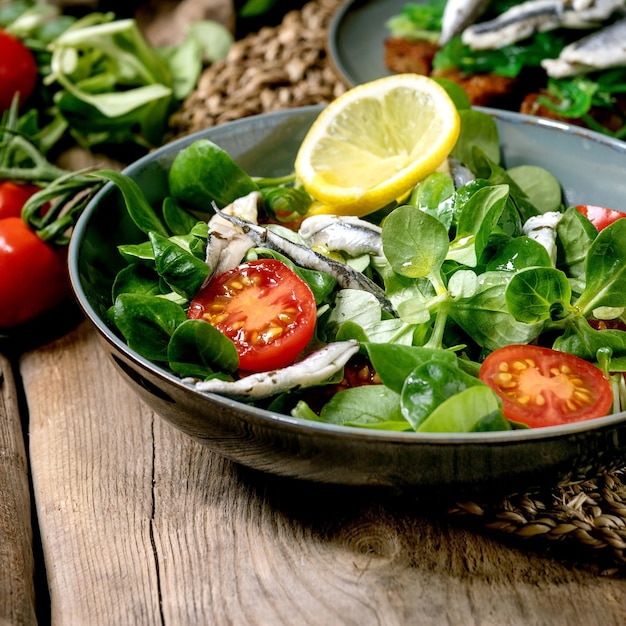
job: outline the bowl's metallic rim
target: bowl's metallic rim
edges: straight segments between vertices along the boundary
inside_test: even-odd
[[[114,184],[109,182],[104,185],[85,207],[74,228],[68,250],[68,260],[70,280],[77,302],[103,339],[137,366],[147,369],[151,374],[211,403],[237,411],[282,428],[293,429],[301,435],[308,433],[343,436],[371,442],[407,444],[449,445],[468,444],[482,445],[486,443],[501,444],[512,444],[535,440],[557,439],[592,431],[609,429],[626,421],[626,411],[582,422],[534,429],[472,433],[427,433],[382,431],[308,421],[249,405],[215,394],[198,391],[175,376],[146,359],[127,346],[110,328],[91,306],[82,285],[78,268],[82,237],[87,227],[91,216],[97,209],[99,202],[116,188]],[[199,137],[213,137],[222,133],[230,133],[233,128],[246,126],[260,119],[266,122],[273,118],[280,119],[301,111],[322,110],[323,105],[311,105],[288,110],[272,112],[251,116],[208,129],[199,131],[166,144],[123,169],[122,173],[130,175],[161,155],[178,151]],[[475,107],[509,123],[545,126],[546,128],[577,134],[590,141],[603,144],[621,153],[626,153],[626,143],[596,132],[564,123],[503,110]]]

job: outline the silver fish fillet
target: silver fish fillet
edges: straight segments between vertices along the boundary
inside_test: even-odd
[[[382,229],[378,226],[354,216],[324,215],[314,215],[303,220],[298,232],[308,246],[323,246],[332,251],[342,251],[352,256],[367,254],[379,256],[384,256],[382,245]]]
[[[547,212],[543,214],[531,217],[527,220],[523,226],[523,233],[528,237],[541,244],[547,251],[554,267],[557,253],[556,240],[557,234],[556,230],[563,214],[559,212]]]
[[[239,265],[249,249],[255,245],[252,239],[237,229],[229,222],[220,216],[215,214],[209,222],[209,229],[206,252],[206,262],[210,269],[210,273],[205,281],[205,286],[216,275],[227,271]]]
[[[448,174],[452,177],[455,189],[458,189],[472,181],[476,178],[472,171],[464,165],[462,164],[460,160],[454,157],[448,157],[446,162]]]
[[[205,281],[205,285],[216,275],[229,270],[237,266],[250,248],[254,247],[254,242],[248,237],[238,230],[228,221],[219,215],[215,215],[208,221],[208,235],[206,253],[206,262],[210,269],[210,273]],[[263,201],[261,194],[256,190],[249,194],[235,200],[222,210],[222,214],[233,215],[251,222],[257,223],[258,211]]]
[[[341,287],[366,291],[375,296],[384,310],[396,316],[393,306],[386,296],[383,289],[363,274],[348,265],[334,260],[316,252],[305,246],[291,241],[277,234],[266,228],[246,221],[236,217],[223,214],[216,209],[219,215],[237,226],[243,233],[251,238],[257,246],[265,247],[276,251],[288,257],[296,264],[304,268],[325,272],[333,276]]]
[[[626,0],[578,0],[575,6],[571,0],[529,0],[511,8],[492,20],[471,25],[462,32],[462,42],[474,49],[497,49],[515,43],[536,33],[553,30],[560,27],[573,29],[597,27],[626,5]]]
[[[626,18],[614,23],[563,48],[557,59],[546,59],[542,61],[542,66],[550,77],[561,78],[593,71],[626,65]]]
[[[183,379],[184,383],[192,385],[198,391],[225,395],[235,399],[248,400],[256,400],[266,398],[279,393],[314,386],[325,382],[338,372],[359,349],[358,341],[347,341],[330,343],[295,364],[276,370],[252,374],[235,381],[225,381],[218,379],[212,379],[205,381],[196,381],[190,378]]]
[[[474,23],[483,12],[489,3],[489,0],[448,0],[446,4],[442,18],[441,32],[438,45],[442,46],[448,42],[454,36],[460,34],[467,27]]]

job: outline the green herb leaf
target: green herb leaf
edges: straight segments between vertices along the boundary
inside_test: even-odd
[[[146,295],[158,295],[162,294],[161,285],[158,274],[144,265],[138,263],[134,263],[122,269],[116,276],[112,289],[112,295],[114,302],[119,295],[126,293]]]
[[[217,204],[218,208],[223,208],[235,200],[258,190],[258,186],[247,173],[237,165],[227,152],[209,140],[199,139],[179,152],[172,163],[169,175],[170,192],[173,198],[184,207],[204,213],[212,213],[212,203]]]
[[[543,328],[543,324],[527,324],[516,320],[510,313],[505,301],[505,294],[511,275],[507,272],[490,272],[481,275],[478,291],[472,296],[467,298],[460,298],[452,301],[449,313],[454,320],[478,345],[488,350],[493,350],[512,343],[529,343],[537,337]]]
[[[551,267],[539,267],[525,269],[513,275],[505,293],[506,303],[510,312],[516,320],[529,324],[534,324],[552,319],[554,317],[563,317],[569,313],[570,303],[572,295],[571,287],[566,275],[561,271]]]
[[[188,376],[201,379],[205,379],[216,371],[233,373],[239,366],[239,358],[234,343],[222,333],[206,321],[200,320],[187,320],[180,324],[173,333],[168,348],[168,358],[171,369],[183,377]]]
[[[552,265],[550,257],[545,247],[536,241],[526,236],[521,236],[506,241],[496,248],[486,267],[487,271],[499,271],[514,272],[531,267],[551,267]]]
[[[418,432],[471,432],[486,430],[485,426],[489,423],[489,430],[511,430],[510,424],[503,415],[501,409],[501,403],[496,393],[484,384],[470,387],[449,398],[434,409],[430,416],[420,425]]]
[[[374,368],[385,385],[397,393],[401,393],[405,380],[416,367],[433,359],[453,365],[458,361],[455,353],[416,346],[408,346],[374,343],[366,343],[365,347]]]
[[[619,219],[609,226],[603,229],[593,241],[588,252],[585,272],[587,285],[576,304],[581,309],[583,314],[588,316],[594,309],[602,306],[613,307],[626,307],[626,219]]]
[[[112,170],[99,170],[92,175],[98,177],[111,181],[117,185],[124,198],[129,215],[140,230],[147,234],[151,232],[155,232],[163,236],[167,237],[169,233],[166,227],[161,221],[148,201],[143,191],[133,179],[119,172]]]
[[[507,185],[494,185],[479,189],[462,207],[459,214],[457,230],[455,238],[450,244],[446,258],[474,268],[487,245],[504,209],[508,197],[509,189]]]
[[[209,268],[207,264],[171,240],[156,233],[152,232],[149,236],[154,250],[156,270],[163,280],[177,293],[189,300],[195,296],[209,275]]]
[[[402,416],[400,410],[400,404],[398,395],[383,385],[372,385],[347,389],[335,394],[323,407],[320,416],[322,421],[335,424],[400,431],[410,430],[410,426]]]
[[[410,423],[414,430],[420,430],[420,427],[436,408],[450,397],[472,386],[483,384],[480,380],[466,373],[445,360],[433,359],[416,367],[407,377],[404,383],[401,394],[401,412],[405,419]]]
[[[168,362],[168,345],[171,337],[177,327],[187,319],[185,312],[179,305],[168,300],[157,296],[134,294],[122,294],[117,297],[111,314],[113,321],[126,340],[130,348],[148,359],[160,362]]]
[[[382,231],[383,248],[386,256],[395,272],[403,276],[413,278],[426,277],[434,273],[438,273],[447,253],[449,244],[447,231],[444,225],[435,218],[414,207],[404,205],[397,208],[385,220]]]

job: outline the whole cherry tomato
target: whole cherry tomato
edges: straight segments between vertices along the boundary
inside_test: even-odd
[[[611,224],[618,219],[626,217],[626,213],[616,210],[593,205],[577,205],[576,209],[591,221],[594,226],[600,231]]]
[[[18,39],[0,29],[0,112],[10,108],[14,95],[18,92],[20,104],[24,103],[32,93],[36,83],[38,68],[34,57],[30,50]]]
[[[240,369],[247,371],[264,371],[280,368],[292,363],[306,346],[313,334],[316,322],[316,307],[314,297],[308,285],[296,274],[282,262],[270,258],[245,263],[212,279],[191,302],[188,313],[189,318],[206,320],[231,339],[235,344],[240,360]]]
[[[57,249],[45,243],[28,227],[20,217],[8,217],[0,221],[0,328],[12,328],[35,318],[58,305],[68,297],[70,290],[65,249]]]
[[[27,184],[18,184],[11,181],[2,181],[0,184],[0,219],[11,217],[20,217],[24,205],[29,198],[40,190],[38,186]]]
[[[495,350],[482,362],[478,377],[493,389],[502,398],[504,415],[510,420],[533,427],[542,427],[582,421],[606,415],[612,407],[613,397],[610,383],[599,368],[584,360],[568,353],[532,345],[510,345]]]

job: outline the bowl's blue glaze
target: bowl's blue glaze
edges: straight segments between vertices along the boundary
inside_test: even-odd
[[[304,421],[258,409],[228,399],[191,390],[176,377],[134,353],[108,326],[106,319],[112,281],[122,261],[117,252],[117,244],[144,240],[127,216],[117,187],[108,183],[92,201],[79,219],[70,246],[70,273],[77,301],[99,332],[103,345],[130,386],[160,415],[187,434],[229,458],[251,467],[280,475],[332,483],[412,489],[457,498],[497,493],[503,494],[587,478],[626,462],[626,413],[568,426],[494,433],[442,434],[396,433],[349,428]],[[563,183],[567,204],[583,203],[598,204],[619,209],[626,208],[626,145],[587,131],[513,113],[492,111],[500,130],[506,166],[530,162],[548,168]],[[252,175],[277,176],[290,172],[297,148],[320,108],[311,107],[247,118],[170,143],[128,167],[124,172],[136,180],[152,202],[158,202],[167,192],[167,171],[178,150],[203,136],[222,146]]]

